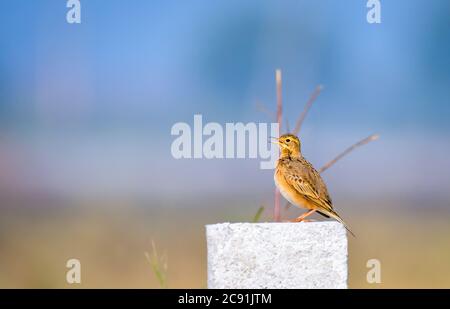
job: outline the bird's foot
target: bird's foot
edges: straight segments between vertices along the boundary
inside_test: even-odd
[[[310,221],[305,219],[316,211],[317,210],[309,210],[309,211],[296,218],[290,221],[293,222],[307,222]]]
[[[296,219],[284,221],[287,222],[295,223],[306,222],[314,222],[318,220],[310,219],[297,220],[297,217]]]

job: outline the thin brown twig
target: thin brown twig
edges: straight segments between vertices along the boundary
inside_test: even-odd
[[[282,73],[280,69],[276,69],[276,81],[277,103],[277,121],[279,128],[279,136],[281,131],[282,115]],[[274,220],[275,222],[279,222],[281,219],[280,198],[280,193],[278,189],[276,187],[275,191]]]
[[[260,102],[256,102],[256,104],[255,105],[257,110],[267,115],[270,119],[272,121],[277,119],[277,117],[275,113],[267,108],[264,104]]]
[[[286,202],[285,206],[285,210],[288,210],[290,208],[291,204],[290,202]]]
[[[313,93],[311,95],[305,106],[303,111],[298,119],[294,130],[292,133],[296,135],[298,135],[300,131],[301,127],[308,112],[311,107],[321,92],[323,88],[323,86],[322,85],[318,85],[315,89]]]
[[[282,74],[280,69],[279,69],[277,70],[276,71],[276,82],[277,102],[277,122],[281,132],[282,118]]]
[[[327,163],[321,168],[319,169],[319,173],[322,173],[334,164],[339,160],[343,158],[344,156],[348,154],[356,148],[364,145],[379,138],[379,134],[374,134],[354,144],[345,150],[337,156],[332,160]]]

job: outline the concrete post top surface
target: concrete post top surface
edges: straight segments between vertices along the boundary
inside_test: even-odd
[[[331,230],[335,232],[346,234],[346,231],[344,227],[341,223],[334,221],[323,221],[321,222],[303,222],[299,223],[293,222],[272,222],[250,223],[245,222],[243,223],[229,223],[229,222],[213,224],[206,225],[206,230],[220,229],[224,229],[224,228],[232,230],[247,229],[259,229],[260,231],[265,230],[281,230],[286,232],[294,230],[297,231],[303,231],[304,233],[308,233],[308,231],[313,231],[321,233],[326,233]]]
[[[215,224],[206,226],[208,253],[208,288],[347,288],[347,239],[345,227],[337,222],[327,221],[325,222],[290,223],[227,223]]]

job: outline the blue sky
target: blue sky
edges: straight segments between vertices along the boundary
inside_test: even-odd
[[[366,1],[295,1],[140,1],[98,0],[82,1],[82,25],[68,25],[65,19],[65,1],[3,0],[0,13],[0,128],[3,138],[4,160],[25,153],[26,169],[17,179],[17,186],[44,186],[47,191],[104,194],[155,194],[167,188],[171,180],[157,181],[152,175],[178,164],[187,178],[195,176],[195,171],[205,172],[204,181],[196,180],[194,188],[187,186],[186,190],[226,191],[237,170],[248,170],[247,184],[254,178],[263,179],[255,185],[267,189],[272,185],[270,174],[260,177],[256,162],[174,162],[170,156],[170,128],[176,121],[192,122],[194,114],[201,113],[208,122],[270,121],[254,107],[258,101],[272,108],[275,101],[274,70],[283,69],[285,114],[293,124],[314,86],[323,84],[325,89],[307,119],[302,137],[310,158],[320,164],[357,139],[374,132],[380,132],[383,140],[356,154],[328,177],[335,187],[351,194],[355,184],[340,181],[345,175],[366,168],[371,180],[362,181],[360,186],[377,191],[412,192],[423,190],[431,194],[436,190],[444,194],[449,180],[445,174],[450,171],[445,154],[449,149],[450,85],[450,3],[446,1],[382,1],[382,25],[369,25],[366,21]],[[419,174],[436,173],[423,185],[419,176],[408,173],[417,166]],[[31,172],[40,175],[41,182],[25,181]],[[186,181],[180,174],[180,183],[174,183],[181,188]],[[379,171],[385,166],[390,176]],[[435,165],[423,167],[431,159]],[[381,158],[385,161],[366,166]]]

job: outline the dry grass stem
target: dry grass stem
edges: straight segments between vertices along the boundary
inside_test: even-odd
[[[168,268],[167,255],[164,253],[163,255],[159,256],[157,252],[156,246],[154,240],[152,240],[151,243],[152,248],[152,252],[151,253],[145,252],[145,256],[148,261],[150,264],[153,272],[157,280],[161,287],[162,288],[167,288],[167,272]]]
[[[374,134],[354,144],[341,153],[332,160],[327,163],[321,168],[319,169],[319,173],[322,173],[334,164],[339,160],[345,156],[358,147],[362,146],[369,143],[370,142],[378,139],[380,135],[376,134]]]
[[[313,93],[311,95],[305,106],[303,111],[299,117],[296,124],[294,131],[292,132],[293,134],[298,136],[299,132],[308,112],[317,98],[321,92],[324,86],[320,85],[318,86],[317,86]]]

